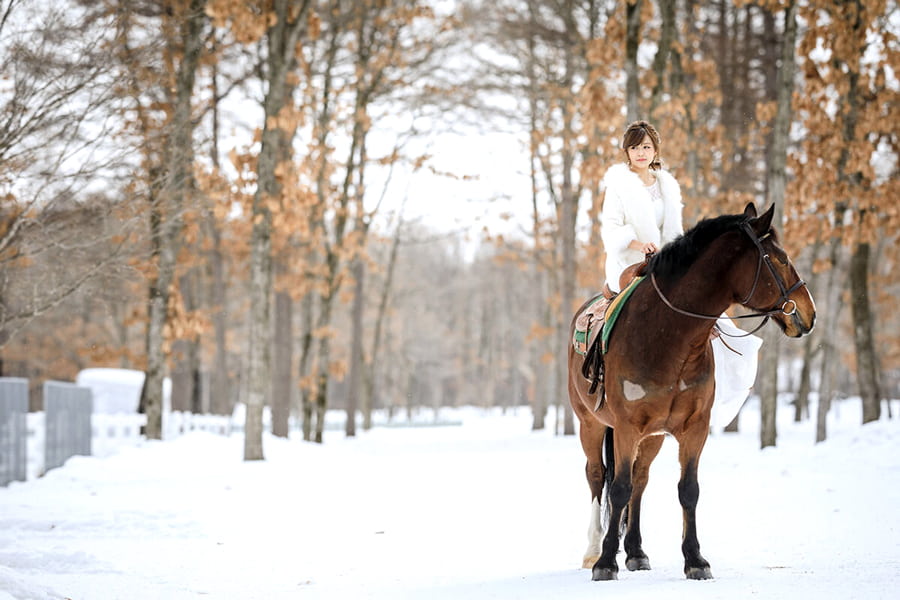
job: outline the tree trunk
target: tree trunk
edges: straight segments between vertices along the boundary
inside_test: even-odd
[[[777,84],[777,105],[775,121],[772,133],[771,150],[767,176],[768,201],[776,206],[773,224],[780,231],[784,222],[783,211],[786,177],[787,146],[789,139],[791,116],[791,99],[794,87],[795,50],[796,34],[796,4],[792,0],[785,9],[785,29],[781,49],[781,66],[778,73]],[[761,447],[775,446],[777,437],[777,428],[776,424],[777,410],[779,351],[781,332],[774,327],[769,327],[763,336],[765,350],[760,361],[760,375],[761,429]]]
[[[535,397],[533,429],[542,429],[546,427],[545,422],[550,406],[554,404],[555,393],[557,386],[553,385],[556,370],[543,359],[546,352],[546,342],[543,338],[540,344],[535,348],[533,361],[535,377],[535,386],[534,393]],[[549,300],[551,296],[550,285],[550,277],[544,272],[539,277],[540,296],[544,301],[543,306],[538,307],[537,322],[547,331],[552,331],[553,324],[553,316]],[[569,403],[567,393],[560,391],[561,401]]]
[[[202,371],[201,361],[200,334],[192,331],[187,342],[187,352],[186,359],[189,375],[189,411],[194,414],[199,414],[203,412],[202,400],[201,369]],[[182,295],[186,311],[191,312],[198,310],[201,306],[199,273],[196,269],[182,278]]]
[[[182,23],[178,40],[170,40],[168,52],[181,57],[175,78],[173,109],[163,149],[162,172],[151,173],[151,187],[158,185],[159,194],[151,200],[151,227],[153,250],[156,269],[149,286],[148,321],[146,343],[147,366],[140,404],[147,417],[145,432],[148,439],[162,439],[163,384],[165,373],[164,327],[168,319],[168,304],[180,244],[181,212],[193,188],[193,137],[192,100],[196,71],[202,49],[201,35],[206,18],[204,10],[206,0],[192,0],[187,19]]]
[[[167,249],[159,242],[155,242],[153,251],[157,258],[157,266],[156,277],[152,278],[149,289],[148,319],[146,337],[146,358],[147,362],[144,381],[139,404],[139,410],[146,415],[147,421],[144,433],[148,439],[162,440],[163,384],[165,376],[164,329],[167,318],[168,291],[173,277],[175,259],[171,249]],[[158,226],[151,230],[158,232],[154,237],[159,241],[163,238]]]
[[[824,328],[820,327],[805,337],[804,343],[803,361],[797,393],[795,399],[795,409],[794,422],[800,422],[810,417],[809,408],[810,402],[809,397],[812,391],[812,380],[813,364],[821,346],[819,340]],[[809,258],[809,266],[806,272],[813,273],[808,284],[810,289],[819,289],[823,276],[814,273],[814,269],[822,244],[818,239],[813,245]]]
[[[216,303],[213,312],[212,320],[214,332],[215,356],[212,368],[210,399],[210,410],[213,414],[228,415],[233,411],[235,398],[230,392],[226,336],[227,332],[227,310],[226,289],[224,273],[224,259],[221,242],[221,232],[214,226],[213,246],[211,253],[212,280],[211,284],[213,293],[212,297]]]
[[[717,3],[718,11],[716,46],[717,53],[716,60],[722,106],[720,114],[720,122],[724,131],[723,147],[727,148],[726,155],[723,159],[721,179],[723,188],[731,191],[733,184],[732,166],[737,138],[734,131],[734,112],[735,96],[734,85],[735,79],[734,72],[735,62],[731,52],[738,43],[737,37],[731,29],[729,22],[730,10],[736,10],[729,1],[721,0]],[[736,17],[731,20],[736,21]]]
[[[351,270],[354,280],[354,293],[351,314],[351,326],[349,334],[351,338],[350,361],[348,376],[348,395],[347,399],[345,433],[347,437],[354,437],[356,433],[356,418],[359,406],[359,397],[362,391],[363,358],[363,338],[365,329],[363,320],[365,285],[365,267],[362,257],[356,255],[351,266]]]
[[[801,422],[809,417],[809,396],[811,389],[811,382],[812,364],[815,354],[815,338],[808,335],[804,342],[803,357],[803,362],[800,375],[800,380],[794,402],[794,422],[797,423]]]
[[[539,107],[538,100],[541,88],[538,78],[536,65],[537,61],[535,33],[537,29],[536,9],[533,3],[529,2],[530,27],[527,41],[528,47],[528,61],[527,65],[529,113],[529,170],[531,186],[532,236],[533,249],[530,270],[530,276],[538,293],[532,295],[534,323],[547,325],[543,321],[549,294],[544,282],[541,265],[542,244],[541,225],[542,221],[538,191],[538,165],[540,160],[538,147],[539,127]],[[546,425],[547,401],[539,376],[541,372],[544,349],[543,340],[539,339],[530,343],[530,379],[529,384],[532,412],[532,430],[543,430]]]
[[[225,278],[225,263],[222,247],[222,233],[216,221],[214,211],[209,207],[206,218],[211,244],[208,257],[210,273],[211,299],[215,303],[212,308],[212,319],[215,353],[211,369],[209,403],[209,412],[219,415],[232,414],[234,397],[229,393],[229,385],[226,338],[227,326],[227,304]],[[214,101],[211,107],[212,117],[212,147],[210,153],[213,166],[219,171],[219,103]],[[219,98],[217,65],[214,61],[212,68],[211,81],[213,98]]]
[[[319,149],[322,156],[316,181],[316,192],[318,200],[324,208],[337,193],[337,199],[333,206],[335,215],[330,227],[331,239],[324,242],[324,261],[326,272],[322,285],[324,289],[318,296],[319,312],[316,329],[319,333],[314,376],[314,384],[310,401],[315,414],[315,430],[313,441],[322,444],[328,397],[328,389],[331,367],[331,338],[328,332],[331,326],[334,303],[341,285],[341,273],[349,209],[351,200],[353,177],[359,164],[358,159],[367,129],[363,122],[369,98],[361,85],[356,90],[353,133],[344,166],[345,170],[341,188],[335,192],[326,172],[328,166],[326,162],[328,134],[334,116],[327,105],[332,101],[331,80],[338,41],[336,34],[332,39],[324,79],[326,88],[323,92],[323,107],[318,120],[320,130],[318,139]],[[356,72],[361,73],[361,64],[356,64]]]
[[[642,0],[629,1],[626,4],[626,45],[625,50],[626,96],[626,118],[629,123],[640,118],[639,97],[640,93],[637,58],[640,42],[641,10]]]
[[[200,372],[200,358],[199,337],[192,333],[188,339],[178,340],[173,344],[175,363],[172,367],[172,380],[171,403],[173,411],[183,411],[198,414],[202,412],[201,401]],[[198,273],[195,269],[180,277],[178,286],[185,312],[190,313],[197,310],[200,305],[197,290],[199,286]]]
[[[857,377],[863,409],[862,422],[866,423],[878,420],[881,414],[880,393],[878,378],[878,360],[874,345],[873,321],[868,290],[868,280],[870,245],[866,242],[858,242],[854,248],[850,265],[850,284],[857,366]]]
[[[271,410],[272,432],[274,436],[285,438],[289,437],[289,420],[291,409],[291,401],[293,390],[293,381],[291,369],[293,362],[293,301],[289,293],[282,291],[275,293],[275,319],[273,353],[273,368]]]
[[[177,340],[172,345],[172,355],[171,360],[173,364],[170,370],[171,386],[171,395],[170,399],[172,412],[187,412],[191,411],[192,377],[189,361],[189,343],[185,340]]]
[[[259,162],[259,189],[253,207],[254,223],[251,236],[250,289],[250,328],[247,379],[244,460],[264,460],[262,440],[263,428],[263,410],[270,392],[271,326],[272,257],[271,252],[271,214],[264,204],[264,189],[274,185],[274,159],[271,148],[272,140],[266,141],[268,131],[264,133]]]
[[[248,363],[244,460],[262,460],[263,409],[270,394],[271,347],[272,331],[271,308],[272,288],[274,279],[272,253],[272,214],[267,203],[280,195],[282,190],[275,172],[279,165],[289,163],[291,156],[291,142],[295,130],[286,131],[280,127],[277,117],[290,100],[294,86],[288,83],[288,77],[296,61],[295,53],[300,34],[306,26],[305,9],[292,16],[289,0],[275,0],[274,22],[267,31],[266,84],[267,90],[264,101],[264,123],[257,169],[257,190],[253,200],[250,254],[250,331]]]
[[[315,427],[312,441],[322,444],[327,407],[328,389],[330,375],[331,347],[329,334],[323,334],[318,339],[314,385],[311,395],[310,401],[315,417]],[[321,297],[320,311],[316,329],[321,332],[325,331],[331,323],[331,317],[334,299],[337,288],[336,278],[328,284],[331,291]],[[338,277],[335,272],[333,278]]]
[[[533,297],[535,301],[533,317],[535,323],[546,325],[545,317],[549,292],[545,277],[541,269],[541,220],[539,202],[537,191],[537,174],[535,166],[536,154],[536,148],[532,147],[531,173],[532,189],[532,232],[534,248],[531,269],[531,278],[535,285],[534,289],[538,291]],[[531,366],[530,390],[532,411],[532,430],[543,430],[546,426],[545,422],[548,408],[544,389],[540,385],[542,380],[539,376],[543,367],[544,344],[542,339],[536,339],[530,345],[531,354],[529,362]],[[537,123],[533,118],[531,139],[535,139]]]
[[[665,89],[665,80],[666,68],[669,63],[670,53],[676,30],[676,0],[658,0],[662,23],[659,43],[653,64],[653,71],[656,77],[651,96],[651,100],[648,118],[653,119],[653,114],[661,103]]]
[[[305,380],[309,374],[313,351],[313,331],[314,327],[313,314],[314,295],[310,291],[301,300],[300,308],[301,318],[301,331],[298,368],[298,373],[301,380]],[[313,426],[312,394],[309,384],[305,382],[300,388],[302,434],[304,441],[311,441]]]
[[[880,418],[880,394],[878,382],[878,361],[874,343],[872,315],[868,290],[868,276],[870,247],[863,231],[866,220],[875,216],[868,215],[865,205],[857,208],[856,215],[859,234],[854,244],[850,267],[850,289],[857,363],[857,377],[863,405],[863,424]],[[861,104],[865,102],[860,83],[861,73],[859,67],[862,56],[853,59],[853,65],[840,58],[838,63],[846,66],[846,90],[841,108],[843,120],[842,133],[844,144],[838,163],[838,176],[840,181],[846,185],[849,193],[848,206],[860,201],[857,196],[863,193],[863,174],[858,170],[852,170],[853,149],[857,139]],[[849,23],[858,39],[862,39],[866,25],[859,16]],[[864,11],[861,1],[857,0],[854,4],[858,15]]]
[[[763,340],[761,356],[757,381],[757,387],[759,392],[761,417],[760,444],[762,448],[776,445],[777,433],[777,427],[776,423],[777,413],[778,378],[778,357],[781,332],[774,325],[764,331],[762,336]]]
[[[372,412],[375,399],[377,386],[376,367],[379,363],[378,357],[381,353],[382,341],[382,333],[386,316],[401,240],[401,236],[404,224],[403,215],[406,200],[405,197],[399,211],[398,221],[392,243],[385,275],[384,284],[381,291],[380,298],[374,325],[369,367],[366,371],[365,385],[366,389],[363,398],[363,430],[369,430],[372,426]]]
[[[827,436],[827,417],[834,395],[837,367],[833,364],[837,357],[834,337],[831,332],[821,335],[822,356],[820,368],[820,383],[818,397],[816,432],[816,442],[824,441]],[[837,324],[843,304],[841,300],[841,295],[844,288],[844,262],[842,258],[843,249],[839,235],[835,235],[831,242],[830,255],[831,268],[825,290],[825,314],[821,316],[822,323]],[[842,223],[845,211],[839,203],[836,208],[835,223]]]

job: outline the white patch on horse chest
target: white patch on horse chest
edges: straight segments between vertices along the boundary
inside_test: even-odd
[[[684,391],[688,389],[688,385],[685,383],[683,379],[679,379],[679,391]]]
[[[635,401],[644,398],[646,395],[644,388],[640,385],[624,379],[622,386],[626,400],[631,401]]]

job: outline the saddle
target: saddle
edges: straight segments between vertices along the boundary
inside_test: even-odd
[[[591,382],[589,393],[594,394],[599,387],[599,392],[595,411],[601,407],[605,397],[603,355],[607,352],[609,336],[621,308],[637,285],[642,280],[651,256],[649,254],[644,261],[632,265],[625,269],[620,277],[620,293],[612,292],[608,284],[604,282],[603,291],[577,315],[574,329],[573,342],[575,351],[585,357],[582,367],[582,375]]]
[[[588,304],[576,318],[575,331],[573,342],[576,351],[581,355],[585,355],[592,344],[599,336],[603,323],[608,320],[608,316],[616,307],[614,302],[621,294],[613,291],[605,281],[601,293]],[[620,277],[620,289],[627,290],[635,278],[643,276],[649,261],[649,257],[642,262],[633,264],[626,268]]]

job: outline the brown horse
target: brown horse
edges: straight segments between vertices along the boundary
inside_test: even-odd
[[[716,318],[735,303],[774,320],[788,337],[800,337],[813,329],[816,306],[771,226],[774,206],[759,217],[752,202],[741,215],[728,215],[702,221],[660,251],[649,263],[646,275],[622,309],[608,341],[609,350],[605,357],[605,400],[600,407],[582,371],[584,357],[569,347],[568,391],[571,404],[580,422],[580,439],[587,459],[586,474],[592,497],[590,543],[584,558],[584,567],[592,567],[593,580],[617,579],[618,567],[616,559],[621,530],[625,530],[626,567],[630,570],[650,569],[649,560],[643,550],[640,529],[641,499],[648,481],[650,465],[659,452],[666,433],[678,440],[681,473],[677,491],[683,510],[683,540],[684,570],[688,579],[712,579],[709,562],[701,555],[697,537],[696,508],[699,494],[698,463],[709,432],[715,385],[710,335]]]

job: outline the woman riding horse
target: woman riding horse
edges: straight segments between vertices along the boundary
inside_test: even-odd
[[[649,477],[649,468],[667,434],[678,440],[681,474],[677,491],[683,510],[683,539],[684,571],[688,579],[711,579],[710,564],[702,557],[697,537],[696,508],[699,495],[698,464],[709,430],[715,389],[714,360],[709,337],[717,317],[736,303],[775,321],[788,337],[800,337],[813,329],[816,305],[771,227],[774,206],[758,217],[754,204],[748,204],[743,214],[706,219],[665,247],[651,259],[646,275],[622,307],[608,339],[608,353],[604,356],[606,400],[601,405],[590,391],[591,383],[582,373],[584,357],[569,347],[568,391],[571,404],[580,422],[580,439],[587,459],[586,474],[593,499],[589,546],[583,562],[592,567],[593,580],[617,579],[620,526],[627,509],[627,526],[624,542],[628,570],[650,569],[649,561],[641,546],[640,522],[641,498]],[[605,491],[609,509],[608,520],[603,518],[601,506]]]

